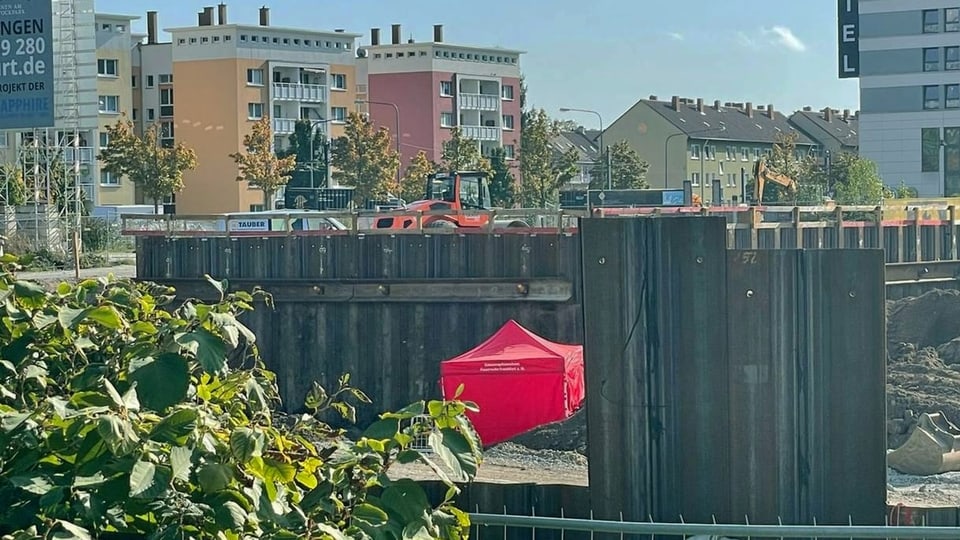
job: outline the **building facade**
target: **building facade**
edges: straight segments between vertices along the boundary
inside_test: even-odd
[[[859,154],[859,111],[853,112],[849,110],[840,111],[832,108],[825,108],[819,111],[813,111],[811,107],[806,107],[802,110],[795,112],[790,118],[790,122],[809,138],[816,143],[819,156],[825,159],[838,156],[843,153]]]
[[[132,58],[130,52],[136,39],[131,32],[131,22],[140,17],[97,13],[95,17],[96,25],[96,60],[98,117],[97,136],[91,139],[92,147],[81,150],[82,163],[89,163],[91,181],[88,196],[98,206],[132,205],[135,201],[135,190],[133,184],[127,179],[117,177],[101,169],[95,157],[100,150],[109,144],[107,128],[118,121],[123,114],[130,115],[133,109],[133,98],[134,90],[131,85],[132,72]]]
[[[921,196],[960,196],[960,0],[841,0],[839,4],[839,74],[841,78],[860,77],[860,154],[876,162],[885,184],[895,185],[901,182],[916,189]]]
[[[189,214],[252,211],[264,209],[263,193],[237,180],[238,168],[229,155],[242,149],[242,142],[253,123],[265,116],[271,119],[277,149],[285,147],[298,119],[316,121],[316,127],[334,137],[341,135],[347,112],[355,104],[357,83],[355,42],[358,35],[339,30],[322,31],[271,26],[269,8],[260,8],[258,25],[227,24],[227,5],[221,4],[216,15],[210,7],[199,13],[197,26],[166,29],[171,35],[169,97],[165,97],[161,76],[168,65],[166,57],[153,59],[144,54],[140,58],[140,81],[144,88],[141,106],[149,123],[151,109],[156,109],[156,121],[171,120],[171,140],[182,142],[197,153],[198,167],[185,173],[185,188],[176,198],[176,212]],[[157,97],[145,91],[151,75],[156,76]],[[174,104],[173,87],[178,98]]]
[[[816,150],[816,144],[797,129],[772,105],[754,107],[752,103],[715,102],[708,104],[701,98],[696,99],[673,96],[670,101],[662,101],[651,95],[648,99],[639,101],[604,130],[603,138],[606,148],[623,140],[650,165],[647,175],[650,186],[654,188],[682,188],[685,181],[690,181],[694,191],[706,204],[738,204],[751,199],[753,194],[746,192],[747,184],[752,181],[753,164],[761,157],[772,153],[773,147],[783,135],[796,133],[798,159]]]
[[[457,45],[444,42],[442,25],[435,25],[433,40],[428,42],[402,41],[400,24],[391,26],[391,43],[381,43],[379,28],[371,28],[370,45],[361,48],[361,64],[367,78],[365,89],[369,97],[368,103],[363,104],[376,125],[388,128],[392,134],[400,133],[401,161],[403,168],[422,150],[428,158],[440,163],[444,143],[449,140],[451,128],[459,127],[465,137],[476,140],[483,155],[489,156],[494,148],[503,147],[507,159],[515,159],[520,139],[520,57],[523,51]]]

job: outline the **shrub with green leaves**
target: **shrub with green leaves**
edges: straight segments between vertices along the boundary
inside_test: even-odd
[[[73,538],[239,539],[244,538],[373,538],[465,538],[469,531],[469,517],[453,505],[457,480],[471,480],[481,460],[479,440],[463,412],[474,405],[457,401],[416,403],[398,413],[386,413],[356,441],[318,419],[327,410],[352,418],[356,402],[371,401],[343,375],[336,390],[329,393],[316,384],[307,399],[308,414],[281,420],[275,411],[280,403],[273,374],[265,369],[257,351],[255,336],[237,318],[261,302],[270,305],[270,296],[260,291],[225,294],[226,283],[209,280],[221,293],[218,303],[176,299],[172,288],[109,278],[60,285],[54,293],[15,277],[16,259],[7,255],[0,276],[0,535],[12,539]],[[445,500],[434,507],[418,482],[387,476],[393,463],[425,461],[449,486]],[[427,437],[438,460],[410,448],[415,437]]]

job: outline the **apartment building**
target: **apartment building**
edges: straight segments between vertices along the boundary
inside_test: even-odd
[[[581,127],[573,131],[564,131],[552,137],[549,143],[555,159],[559,159],[564,154],[572,150],[577,154],[577,173],[568,183],[567,189],[584,189],[592,181],[592,172],[600,158],[598,139],[600,132],[596,130],[588,130]]]
[[[789,121],[816,144],[818,156],[823,164],[843,153],[859,154],[859,111],[852,112],[848,109],[841,111],[827,107],[816,112],[810,107],[806,107],[790,116]]]
[[[516,156],[520,138],[520,58],[524,51],[451,44],[444,41],[442,25],[434,25],[433,41],[421,42],[401,39],[402,26],[395,24],[391,28],[391,43],[380,43],[380,28],[371,29],[370,44],[361,49],[361,68],[366,75],[367,85],[360,89],[368,92],[369,102],[363,105],[376,125],[388,128],[393,135],[400,134],[400,152],[404,167],[419,151],[425,151],[428,157],[438,163],[441,159],[443,142],[449,139],[450,129],[459,126],[464,136],[476,140],[483,154],[488,156],[494,148],[503,147],[508,160]]]
[[[916,189],[921,196],[960,196],[960,0],[851,0],[840,2],[838,14],[839,78],[859,77],[860,95],[859,141],[861,154],[877,163],[881,175],[887,185],[905,184]]]
[[[130,115],[133,109],[132,66],[131,49],[136,39],[131,30],[131,22],[140,18],[135,16],[96,13],[95,20],[98,122],[96,139],[90,138],[90,147],[81,148],[81,165],[89,164],[88,182],[84,184],[88,199],[93,201],[95,206],[132,205],[135,201],[135,187],[129,180],[121,178],[101,169],[96,159],[97,153],[109,144],[107,128],[121,118],[122,114]]]
[[[229,155],[241,149],[243,139],[254,122],[267,115],[271,118],[277,148],[285,147],[297,121],[304,119],[316,122],[316,128],[336,137],[342,134],[347,112],[355,103],[357,95],[356,40],[359,36],[340,29],[329,31],[277,27],[270,25],[270,8],[260,8],[258,25],[228,24],[226,4],[220,4],[214,14],[214,7],[206,7],[199,13],[197,26],[165,29],[171,37],[169,58],[156,43],[139,48],[139,83],[143,89],[139,104],[143,122],[150,122],[150,110],[159,122],[171,121],[169,135],[197,151],[198,167],[185,175],[185,188],[176,198],[176,213],[192,214],[258,210],[264,207],[263,193],[235,180],[239,170]],[[158,93],[147,92],[152,77]],[[157,46],[156,52],[149,52],[151,46]]]
[[[752,103],[738,103],[715,101],[710,105],[701,98],[694,99],[675,96],[669,101],[659,101],[656,95],[640,100],[603,131],[603,137],[606,147],[625,140],[650,166],[647,177],[652,188],[681,188],[685,181],[690,181],[696,194],[707,204],[741,203],[752,198],[745,188],[751,179],[753,163],[762,156],[772,154],[773,145],[785,134],[797,133],[797,158],[816,151],[815,142],[798,130],[772,104],[754,107]]]
[[[158,32],[158,13],[154,11],[147,11],[147,33],[134,44],[130,52],[131,64],[130,86],[133,94],[129,117],[134,123],[139,133],[142,134],[150,126],[158,122],[161,134],[161,145],[169,147],[173,145],[175,134],[173,84],[173,49],[171,41],[160,42]],[[138,204],[152,204],[153,201],[144,196],[138,186],[135,186],[136,192],[135,199]],[[173,197],[163,203],[173,203],[176,196]]]

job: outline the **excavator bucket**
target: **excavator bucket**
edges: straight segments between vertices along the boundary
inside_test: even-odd
[[[914,430],[907,441],[900,447],[886,454],[888,466],[904,474],[921,475],[933,475],[951,471],[960,471],[960,428],[951,423],[941,412],[933,414],[922,413]]]

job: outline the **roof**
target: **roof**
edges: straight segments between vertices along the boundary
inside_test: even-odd
[[[712,104],[704,103],[702,113],[698,111],[696,103],[681,102],[678,111],[674,109],[671,102],[641,100],[672,124],[690,137],[699,139],[724,140],[767,143],[772,144],[778,142],[778,136],[783,133],[796,132],[799,136],[797,143],[803,145],[812,145],[817,144],[793,126],[785,115],[775,110],[772,119],[767,111],[755,106],[752,116],[747,116],[745,107],[729,106],[722,106],[718,109]]]
[[[139,20],[141,16],[135,15],[115,14],[111,13],[95,12],[94,16],[96,20],[97,19],[122,20],[129,21]]]
[[[827,122],[822,112],[816,111],[798,111],[794,115],[801,115],[817,126],[830,137],[834,139],[843,146],[858,147],[859,145],[858,131],[859,127],[859,116],[850,116],[845,120],[842,115],[834,113],[832,121]]]
[[[179,32],[198,31],[196,32],[220,29],[235,29],[240,31],[259,32],[267,33],[271,32],[297,34],[321,35],[335,37],[350,38],[355,39],[363,36],[362,34],[343,32],[339,32],[328,30],[318,30],[307,28],[295,28],[269,25],[269,26],[246,24],[213,24],[209,25],[197,25],[182,27],[176,27],[164,28],[163,31],[170,33]]]
[[[598,156],[598,150],[597,146],[591,138],[591,131],[584,130],[562,132],[552,138],[549,142],[550,147],[557,153],[564,153],[573,148],[579,154],[579,161],[596,161]],[[593,133],[598,134],[599,132],[593,130]]]
[[[526,54],[524,50],[511,49],[495,46],[463,45],[451,42],[419,41],[409,42],[405,41],[397,44],[391,43],[381,43],[377,45],[363,45],[363,48],[373,51],[386,50],[403,47],[407,47],[419,45],[430,45],[436,48],[443,49],[453,49],[480,52],[521,55]]]

